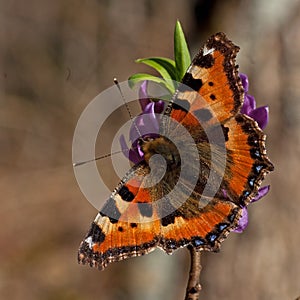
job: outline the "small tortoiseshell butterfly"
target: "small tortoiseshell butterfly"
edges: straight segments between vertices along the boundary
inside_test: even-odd
[[[196,144],[197,154],[187,158],[187,168],[193,171],[196,165],[200,164],[195,186],[190,183],[189,173],[182,175],[178,193],[168,196],[178,182],[182,165],[180,156],[173,142],[177,141],[184,149],[184,154],[189,155],[189,144],[185,136],[175,127],[166,122],[161,123],[158,137],[139,141],[145,159],[134,166],[121,181],[95,219],[80,246],[78,257],[79,262],[103,270],[109,263],[148,253],[158,247],[170,254],[178,248],[190,245],[199,250],[217,251],[221,243],[231,230],[235,228],[240,217],[242,208],[255,196],[266,173],[273,170],[273,165],[266,156],[265,143],[265,136],[254,120],[239,112],[243,102],[244,93],[235,60],[239,47],[235,46],[223,33],[217,33],[209,39],[192,62],[172,100],[163,115],[175,120],[189,132]],[[148,163],[154,154],[162,154],[166,163],[165,173],[159,181],[152,185],[153,176],[146,176],[153,172]],[[213,135],[217,127],[222,129],[226,153],[224,166],[221,160],[211,161],[212,154],[221,156],[221,146],[217,143],[211,144],[207,136]],[[213,197],[208,197],[204,192],[210,173],[220,184]],[[161,198],[165,198],[159,205],[155,205]],[[172,141],[165,137],[172,136]],[[172,213],[163,214],[167,211]]]

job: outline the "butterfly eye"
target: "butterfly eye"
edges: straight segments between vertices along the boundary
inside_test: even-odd
[[[137,142],[138,145],[141,146],[146,142],[143,138],[139,138]]]

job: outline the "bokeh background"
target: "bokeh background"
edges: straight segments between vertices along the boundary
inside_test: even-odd
[[[300,167],[300,0],[261,0],[249,1],[227,0],[160,1],[156,0],[126,1],[93,0],[9,1],[0,0],[0,186],[1,190],[0,229],[0,299],[46,300],[127,299],[151,299],[183,300],[190,260],[184,248],[169,256],[158,250],[146,256],[112,264],[104,272],[77,265],[77,248],[97,211],[82,195],[74,177],[71,158],[73,132],[82,110],[100,92],[111,85],[114,75],[122,82],[132,74],[151,70],[134,63],[135,58],[151,56],[173,57],[173,31],[176,19],[180,19],[193,55],[210,34],[223,30],[241,49],[238,59],[240,70],[248,74],[250,81],[250,93],[256,96],[258,105],[270,105],[270,122],[266,130],[268,153],[276,169],[265,181],[271,184],[271,191],[267,197],[250,207],[250,225],[242,235],[232,233],[224,243],[220,253],[205,253],[202,257],[203,269],[201,280],[203,290],[200,297],[207,300],[224,299],[270,299],[274,300],[293,299],[300,295],[300,208],[299,189]],[[106,169],[108,179],[111,172]]]

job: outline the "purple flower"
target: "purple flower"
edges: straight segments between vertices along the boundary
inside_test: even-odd
[[[151,101],[149,96],[147,92],[148,81],[144,81],[141,85],[139,91],[139,101],[142,109],[142,113],[135,118],[131,127],[129,135],[130,136],[131,148],[129,149],[126,143],[125,138],[122,134],[120,137],[120,141],[121,147],[123,153],[128,159],[134,163],[138,163],[144,159],[144,154],[139,143],[138,142],[139,138],[143,138],[147,137],[154,138],[159,135],[159,120],[156,115],[162,113],[164,109],[164,103],[162,100],[156,101]]]
[[[260,128],[263,129],[266,127],[269,120],[269,111],[268,106],[264,106],[257,108],[256,107],[256,102],[253,96],[248,94],[248,90],[249,86],[248,78],[245,74],[241,73],[240,72],[240,77],[245,92],[243,105],[241,108],[240,112],[249,116],[255,120]]]
[[[256,109],[256,102],[253,96],[248,94],[249,85],[248,78],[245,74],[240,73],[240,79],[241,79],[245,94],[244,97],[244,102],[241,108],[240,112],[244,114],[249,116],[257,122],[258,126],[262,129],[266,127],[269,120],[269,111],[268,106],[263,106]],[[244,231],[248,224],[248,212],[246,207],[242,207],[242,215],[239,221],[237,227],[232,231],[239,233]],[[259,189],[256,195],[251,199],[250,203],[256,202],[266,195],[269,192],[270,186],[266,186]]]
[[[233,231],[237,233],[241,233],[244,231],[248,224],[248,212],[246,207],[243,207],[242,210],[242,214],[237,226]],[[255,202],[259,200],[263,197],[269,192],[270,188],[270,186],[269,185],[259,189],[257,194],[256,195],[256,196],[251,199],[251,203]]]

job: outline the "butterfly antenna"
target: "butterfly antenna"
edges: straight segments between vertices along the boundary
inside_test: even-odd
[[[73,167],[75,167],[83,165],[87,163],[88,163],[102,159],[109,157],[110,157],[116,154],[123,153],[123,151],[125,150],[126,151],[130,151],[126,149],[124,149],[124,150],[122,150],[114,152],[101,156],[88,160],[80,162],[73,163]]]
[[[134,126],[136,130],[136,131],[141,139],[142,139],[142,135],[136,124],[134,119],[132,115],[129,107],[128,104],[125,99],[124,94],[123,94],[118,81],[117,78],[114,78],[114,82],[118,89],[120,93],[120,94],[125,106],[130,118],[131,119]]]

